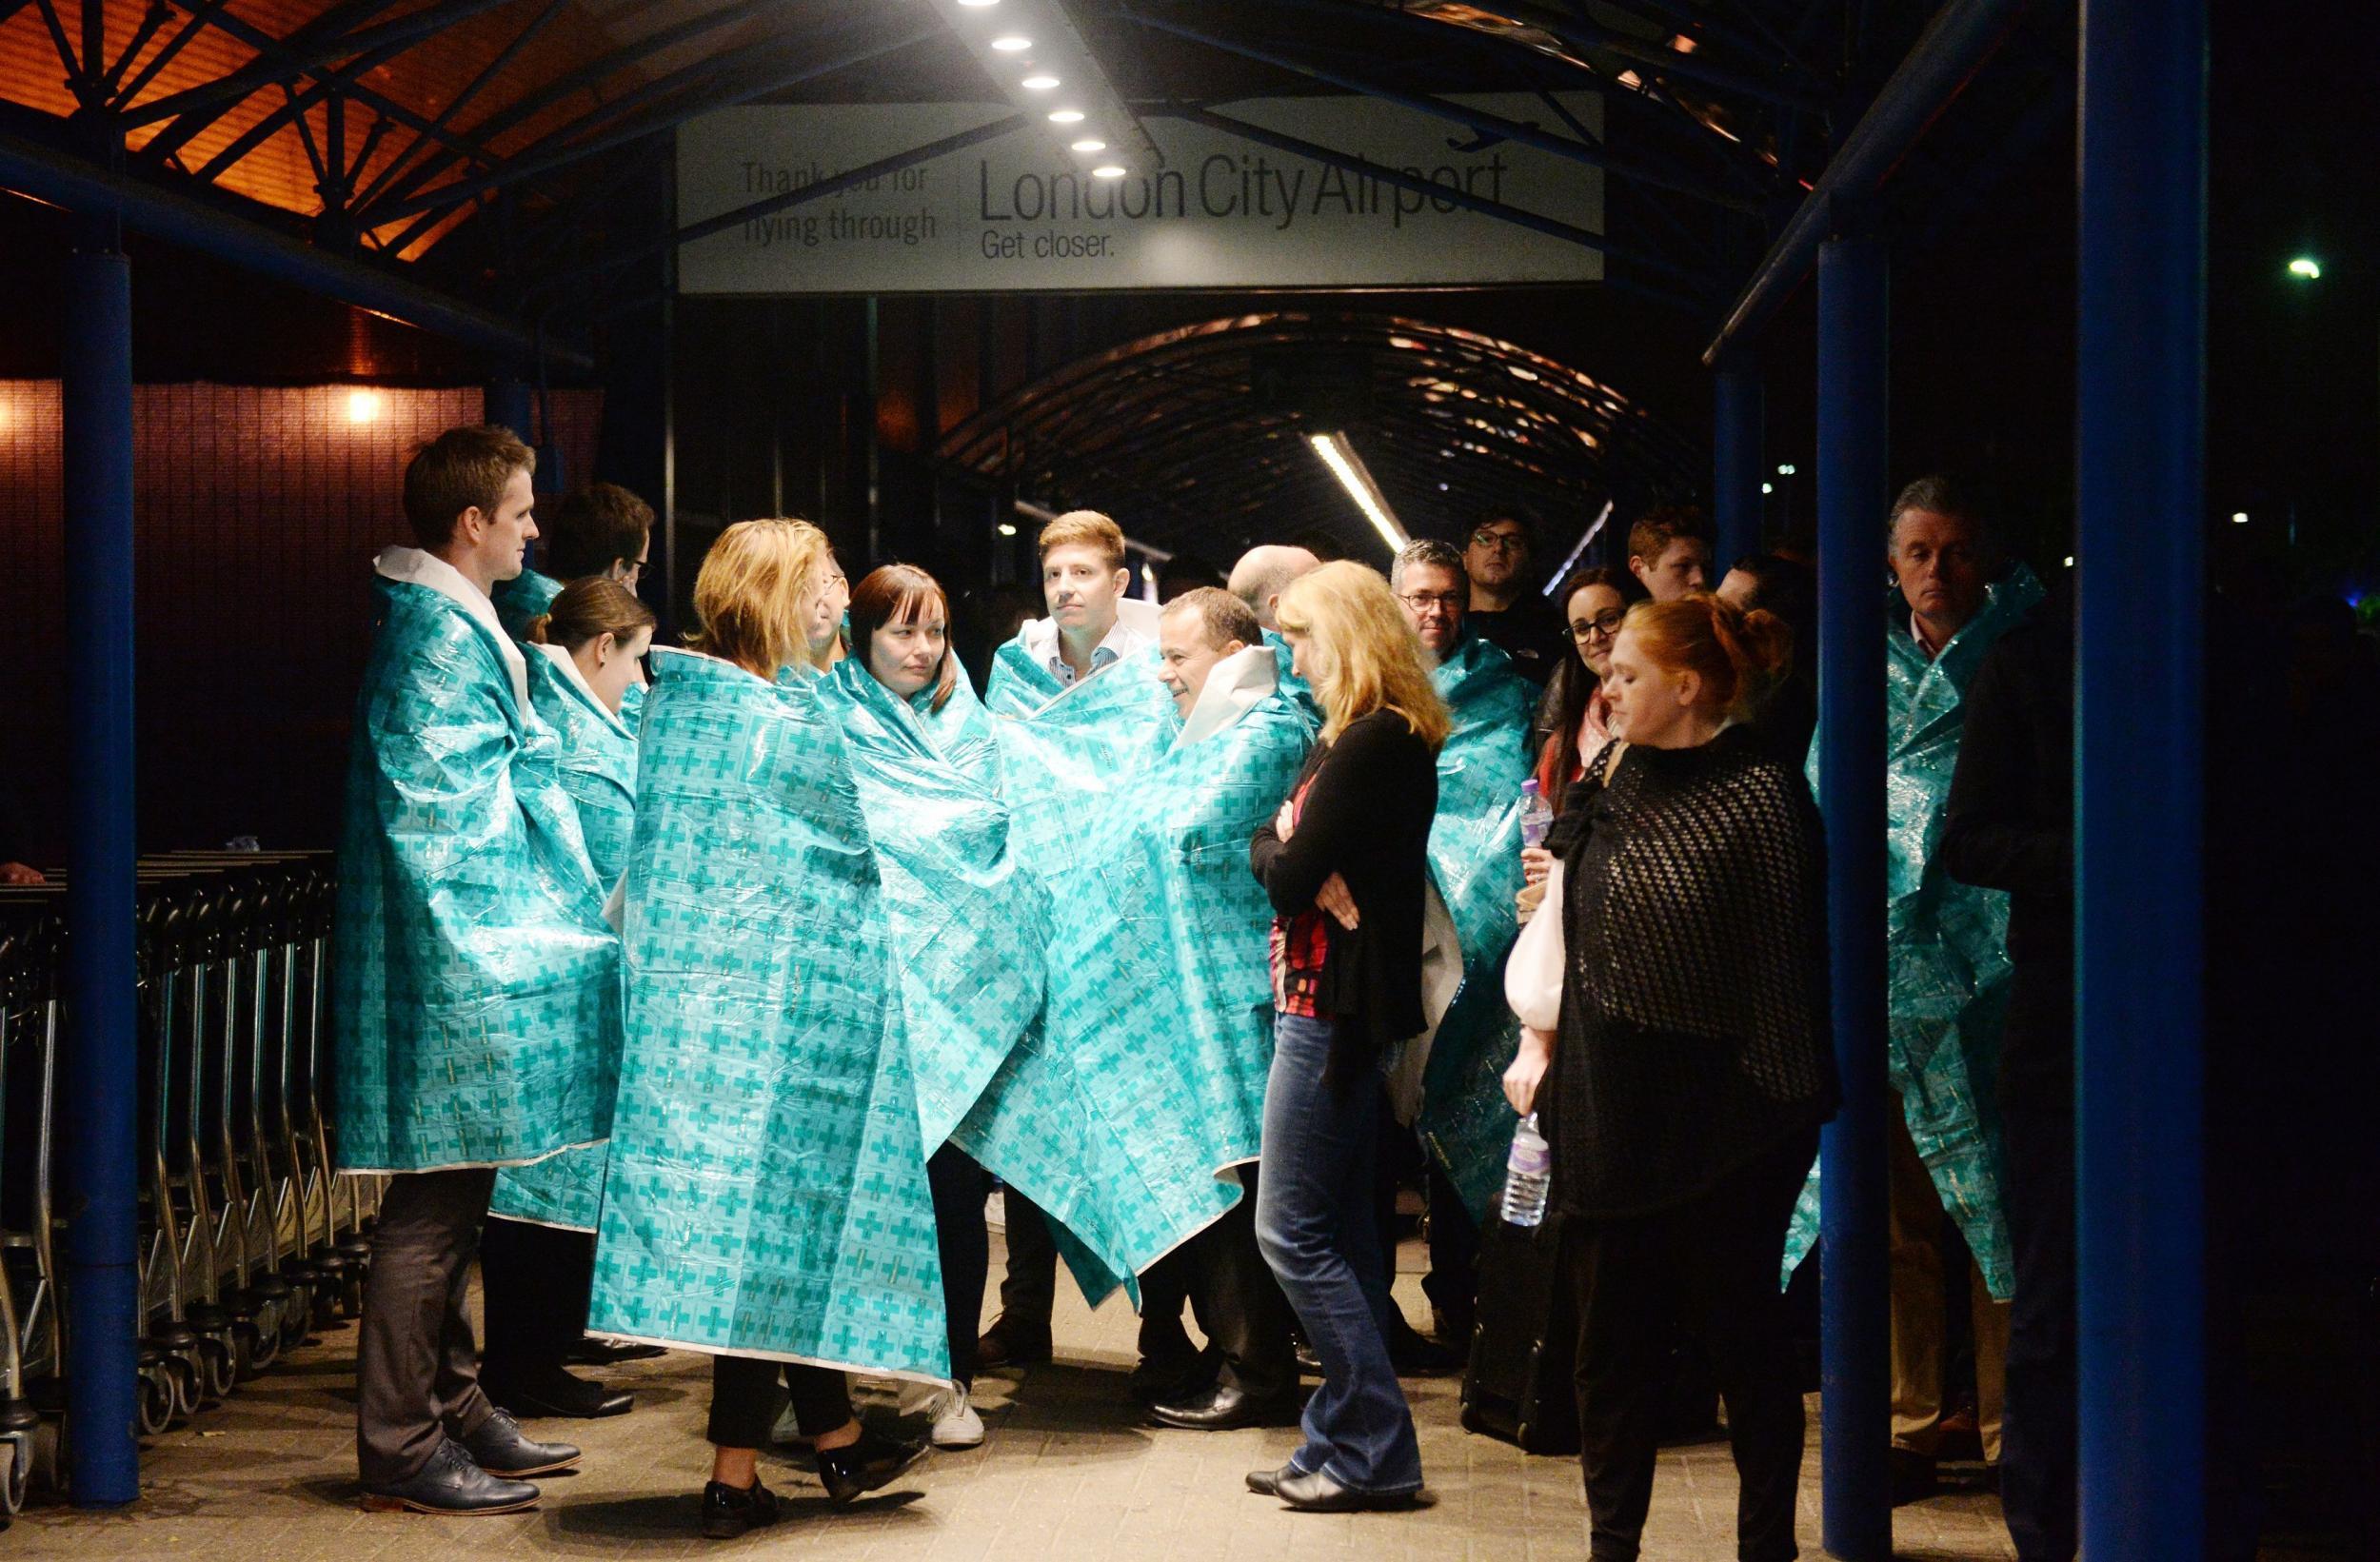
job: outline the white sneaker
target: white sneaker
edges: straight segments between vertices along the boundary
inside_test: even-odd
[[[930,1440],[935,1449],[964,1450],[981,1446],[986,1437],[984,1424],[971,1404],[968,1391],[964,1386],[954,1385],[944,1392],[932,1424]]]

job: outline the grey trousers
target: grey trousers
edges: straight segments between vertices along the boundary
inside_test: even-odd
[[[493,1412],[478,1384],[479,1358],[465,1306],[470,1272],[496,1176],[491,1168],[401,1174],[392,1178],[382,1202],[365,1291],[358,1347],[358,1462],[367,1488],[399,1483],[421,1472],[446,1436],[468,1437]]]

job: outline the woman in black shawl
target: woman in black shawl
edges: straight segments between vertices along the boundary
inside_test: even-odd
[[[1578,1394],[1594,1559],[1619,1562],[1637,1556],[1656,1462],[1656,1371],[1672,1330],[1681,1326],[1707,1347],[1725,1401],[1741,1486],[1738,1555],[1754,1562],[1791,1558],[1804,1419],[1777,1283],[1788,1220],[1836,1093],[1827,1006],[1823,857],[1818,819],[1806,783],[1740,723],[1791,662],[1791,633],[1779,620],[1701,595],[1632,608],[1615,643],[1604,686],[1615,738],[1589,765],[1547,844],[1556,855],[1543,915],[1534,918],[1508,963],[1507,990],[1525,1037],[1504,1083],[1517,1111],[1536,1111],[1554,1154],[1553,1201],[1564,1218],[1565,1262],[1579,1303]]]

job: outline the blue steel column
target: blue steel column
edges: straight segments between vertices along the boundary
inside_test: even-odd
[[[526,443],[533,443],[531,386],[521,379],[506,377],[491,380],[484,388],[484,420],[488,424],[507,428]]]
[[[1714,421],[1714,519],[1716,558],[1712,585],[1736,559],[1761,551],[1763,511],[1761,486],[1764,437],[1764,387],[1758,369],[1739,356],[1733,356],[1720,366],[1715,380]]]
[[[1888,267],[1881,238],[1832,238],[1819,250],[1817,305],[1820,782],[1826,827],[1833,1011],[1843,1105],[1821,1137],[1823,1543],[1828,1554],[1847,1562],[1881,1562],[1891,1554],[1887,1228],[1887,1113],[1897,1109],[1886,1072],[1884,605],[1885,514],[1889,501],[1887,462]]]
[[[2080,32],[2077,472],[2077,1275],[2082,1552],[2095,1562],[2195,1562],[2204,1552],[2205,1391],[2201,968],[2202,571],[2207,27],[2205,0],[2086,0]]]
[[[70,1025],[58,1137],[66,1156],[68,1400],[69,1493],[77,1506],[116,1506],[137,1497],[135,1135],[138,1087],[135,898],[132,417],[129,267],[109,224],[94,224],[69,260],[62,368],[71,801],[69,819],[68,1006]]]

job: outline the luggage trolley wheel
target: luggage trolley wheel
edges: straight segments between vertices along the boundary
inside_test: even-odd
[[[21,1512],[27,1495],[32,1453],[29,1433],[20,1432],[0,1434],[0,1510],[11,1516]]]
[[[138,1372],[137,1420],[143,1435],[156,1436],[170,1429],[176,1420],[179,1399],[172,1374],[163,1356],[144,1362]]]
[[[241,1355],[232,1330],[228,1329],[201,1331],[196,1349],[198,1374],[196,1392],[202,1400],[219,1402],[228,1397],[239,1379]]]
[[[345,1258],[334,1250],[325,1249],[312,1261],[317,1276],[313,1296],[312,1327],[318,1331],[329,1330],[346,1315],[345,1298],[351,1283]]]

